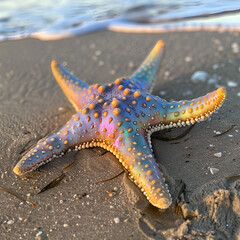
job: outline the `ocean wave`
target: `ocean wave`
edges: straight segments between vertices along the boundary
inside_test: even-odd
[[[78,22],[79,19],[73,17],[67,21],[63,19],[54,24],[51,25],[43,30],[17,33],[11,36],[0,35],[0,40],[5,40],[29,38],[36,38],[42,40],[54,40],[66,38],[98,31],[106,30],[118,32],[133,33],[160,33],[182,31],[180,32],[189,31],[217,31],[221,32],[226,31],[240,31],[240,14],[239,16],[240,9],[229,9],[222,11],[207,13],[200,13],[196,12],[192,15],[185,13],[185,16],[175,15],[168,18],[168,14],[151,15],[143,13],[136,13],[136,9],[130,9],[129,14],[123,17],[117,17],[84,23],[82,22]],[[131,14],[133,10],[135,14]]]

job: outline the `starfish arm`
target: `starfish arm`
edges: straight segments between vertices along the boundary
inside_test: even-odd
[[[171,197],[169,193],[167,184],[165,182],[162,174],[159,169],[150,147],[144,135],[146,134],[145,131],[141,131],[140,135],[133,137],[129,136],[126,138],[124,147],[119,147],[119,160],[123,165],[129,172],[130,177],[133,182],[139,187],[151,204],[159,208],[164,209],[168,208],[172,202]]]
[[[83,102],[79,100],[82,99],[81,93],[83,89],[87,89],[89,86],[84,82],[78,79],[70,73],[60,64],[58,64],[54,59],[51,64],[51,66],[52,72],[58,83],[62,89],[69,100],[73,105],[77,111],[82,108],[84,104],[83,103]]]
[[[73,116],[71,120],[56,133],[40,141],[38,144],[25,154],[17,164],[13,170],[17,175],[23,175],[26,173],[36,169],[42,165],[47,163],[56,157],[61,157],[65,152],[73,149],[80,150],[88,147],[89,141],[93,140],[93,129],[92,131],[89,125],[88,118],[85,114],[78,113]]]
[[[181,125],[185,126],[185,124],[189,125],[194,123],[197,122],[205,120],[218,109],[220,108],[224,101],[226,97],[226,93],[225,89],[221,88],[218,89],[201,97],[192,100],[169,103],[166,106],[166,116],[163,122],[166,124],[177,123],[180,127]]]
[[[163,99],[157,98],[156,109],[157,109],[156,114],[154,120],[150,121],[150,128],[152,128],[151,132],[162,130],[166,128],[186,126],[187,125],[193,124],[196,122],[204,121],[220,107],[223,103],[226,97],[226,91],[222,88],[217,89],[217,90],[207,94],[204,96],[191,100],[185,100],[177,102],[167,102]]]
[[[150,94],[154,86],[155,82],[154,76],[155,76],[159,68],[160,63],[163,58],[164,52],[164,44],[161,40],[157,42],[157,43],[141,65],[139,67],[133,74],[130,78],[133,82],[138,82],[141,88],[146,89]]]

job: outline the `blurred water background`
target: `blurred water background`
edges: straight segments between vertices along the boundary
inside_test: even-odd
[[[91,32],[106,29],[121,31],[136,32],[156,32],[160,29],[167,31],[179,28],[194,28],[205,26],[223,28],[240,28],[240,1],[232,0],[178,0],[174,1],[170,0],[123,0],[119,1],[113,0],[36,0],[0,0],[0,40],[15,38],[36,37],[45,39],[58,38]]]

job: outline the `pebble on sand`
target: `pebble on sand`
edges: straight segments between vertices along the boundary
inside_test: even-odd
[[[222,152],[217,152],[219,153],[215,153],[214,156],[218,158],[221,158],[222,156]]]
[[[215,64],[212,66],[213,70],[216,70],[220,67],[219,64]]]
[[[192,61],[192,57],[190,56],[186,56],[185,58],[185,62],[191,62]]]
[[[42,233],[42,231],[39,231],[36,235],[36,237],[40,236]]]
[[[237,42],[233,42],[235,43],[232,43],[231,48],[232,46],[232,52],[236,54],[239,53],[240,50],[239,45]]]
[[[195,71],[191,77],[191,81],[195,83],[199,83],[204,82],[209,78],[209,74],[207,72],[203,71],[196,71],[196,73]]]
[[[120,223],[120,220],[117,216],[115,219],[114,217],[114,221],[116,224]]]
[[[209,171],[212,172],[210,173],[214,175],[215,174],[219,172],[219,169],[215,168],[211,168],[210,166]]]
[[[230,80],[227,82],[228,87],[237,87],[238,85],[238,83]]]
[[[10,220],[6,223],[9,224],[14,224],[14,220]]]
[[[165,96],[167,94],[166,91],[162,91],[164,90],[160,91],[159,93],[161,96]]]

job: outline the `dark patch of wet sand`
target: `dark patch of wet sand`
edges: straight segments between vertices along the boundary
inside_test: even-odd
[[[19,200],[5,192],[0,193],[1,204],[0,209],[1,239],[32,239],[38,235],[37,239],[62,239],[66,238],[87,239],[235,239],[240,239],[239,208],[239,196],[240,180],[225,181],[225,177],[239,174],[239,112],[240,99],[237,95],[240,91],[239,77],[240,53],[232,53],[232,43],[239,43],[239,33],[209,33],[205,32],[156,34],[126,34],[107,32],[100,32],[68,39],[48,42],[30,39],[4,42],[0,43],[0,131],[1,135],[0,154],[0,185],[35,203],[34,207]],[[51,74],[50,63],[53,58],[62,62],[77,76],[88,83],[109,83],[118,77],[130,75],[137,67],[160,38],[166,43],[166,55],[153,94],[160,96],[165,93],[163,97],[167,100],[192,99],[218,88],[206,82],[196,84],[191,81],[191,75],[197,70],[204,70],[212,76],[217,73],[219,85],[226,87],[228,93],[226,101],[217,114],[213,115],[211,121],[196,125],[188,135],[189,139],[176,144],[153,139],[153,147],[157,160],[163,169],[175,201],[180,178],[186,183],[185,201],[181,203],[183,216],[174,214],[174,206],[166,210],[158,210],[150,205],[142,194],[128,179],[125,174],[109,182],[96,184],[98,181],[109,178],[122,171],[122,167],[111,153],[100,156],[91,149],[66,154],[63,158],[54,160],[36,172],[28,179],[22,179],[14,175],[12,169],[18,160],[22,149],[30,146],[48,134],[59,129],[75,112]],[[60,174],[62,168],[73,161],[75,166],[68,170],[67,177],[56,187],[37,196],[38,190]],[[225,135],[214,138],[214,130],[223,131],[230,128],[232,124],[236,125],[232,131]],[[184,129],[177,129],[159,134],[165,136],[176,135],[184,131]],[[237,82],[238,87],[228,87],[227,82],[231,80]],[[209,172],[209,167],[218,168],[219,172],[213,175]],[[214,153],[222,152],[222,158],[214,158]],[[109,193],[112,189],[115,193],[112,197]]]

